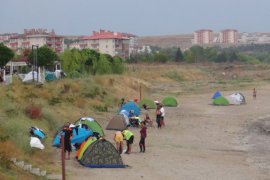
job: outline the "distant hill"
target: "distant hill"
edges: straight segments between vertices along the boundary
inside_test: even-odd
[[[137,43],[139,46],[146,45],[157,46],[162,48],[175,47],[179,47],[182,49],[190,48],[192,45],[193,34],[185,34],[181,35],[171,35],[153,36],[144,36],[138,37]]]

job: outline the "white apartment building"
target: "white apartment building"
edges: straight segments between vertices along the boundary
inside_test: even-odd
[[[43,29],[25,29],[23,34],[14,35],[9,38],[9,42],[5,44],[14,51],[19,54],[21,54],[24,49],[31,49],[32,45],[36,45],[40,47],[46,45],[51,48],[56,52],[58,53],[63,51],[64,41],[64,37],[62,36],[56,35],[54,31],[52,31],[48,33],[47,30]]]
[[[194,44],[202,45],[207,44],[211,44],[213,41],[213,31],[209,29],[203,29],[195,31],[194,36]]]

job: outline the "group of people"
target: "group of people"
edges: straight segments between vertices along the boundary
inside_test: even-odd
[[[133,132],[129,130],[129,125],[126,130],[120,131],[116,131],[114,136],[114,140],[116,143],[116,148],[118,153],[121,154],[123,153],[123,149],[124,145],[123,141],[126,140],[127,148],[128,149],[124,152],[127,154],[129,154],[131,153],[132,145],[134,141],[134,134]],[[145,140],[147,136],[147,129],[144,122],[141,123],[140,136],[140,143],[139,141],[140,152],[145,152]]]

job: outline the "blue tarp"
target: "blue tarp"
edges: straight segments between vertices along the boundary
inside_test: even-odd
[[[218,91],[213,95],[212,99],[215,99],[222,96],[220,92]]]
[[[46,135],[45,134],[42,130],[36,127],[31,127],[32,135],[34,135],[41,139],[44,139]]]
[[[140,114],[140,109],[135,102],[131,101],[128,102],[121,107],[120,112],[123,110],[127,110],[125,111],[130,112],[132,110],[134,110],[134,115],[139,116]]]
[[[86,139],[90,136],[93,136],[93,132],[90,130],[89,129],[87,130],[83,128],[79,128],[79,127],[77,128],[72,128],[73,132],[73,136],[71,140],[71,144],[73,144],[73,145],[77,143],[80,144]],[[57,146],[56,147],[60,146],[60,133],[63,131],[61,130],[55,137],[53,141],[53,146]]]

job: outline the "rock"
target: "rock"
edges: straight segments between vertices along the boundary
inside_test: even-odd
[[[23,168],[24,166],[24,161],[19,161],[21,162],[17,162],[15,163],[18,167]]]
[[[35,175],[41,176],[40,175],[40,169],[38,168],[32,168],[30,172]]]
[[[42,170],[44,171],[40,171],[40,176],[46,176],[47,173],[46,170]]]
[[[27,171],[31,171],[32,169],[32,165],[30,164],[26,165],[24,165],[23,169]]]
[[[16,158],[11,158],[10,161],[13,161],[11,162],[16,163],[17,159],[16,161]]]

